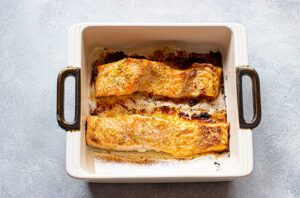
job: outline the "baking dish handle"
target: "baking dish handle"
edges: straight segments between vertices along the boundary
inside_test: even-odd
[[[254,128],[258,126],[261,120],[261,101],[260,88],[260,84],[259,77],[256,71],[256,70],[251,67],[247,66],[240,66],[236,68],[237,94],[238,104],[239,120],[240,128]],[[251,121],[246,121],[244,117],[243,98],[243,91],[242,78],[245,74],[246,75],[250,77],[252,84],[253,105],[253,117]]]
[[[59,74],[57,80],[57,118],[58,124],[59,126],[67,131],[78,130],[80,129],[80,91],[81,93],[80,86],[80,68],[74,67],[67,67],[63,69],[62,69]],[[64,115],[64,93],[65,79],[70,76],[74,76],[75,78],[75,116],[73,121],[69,122],[66,121]]]

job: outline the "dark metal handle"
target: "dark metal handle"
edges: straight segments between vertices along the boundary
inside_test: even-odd
[[[57,119],[59,126],[68,131],[71,130],[79,130],[80,128],[80,91],[81,93],[80,86],[80,68],[74,67],[67,67],[60,71],[60,72],[57,79]],[[75,117],[73,121],[68,123],[65,119],[64,114],[64,95],[65,79],[69,76],[74,76],[75,78]]]
[[[239,118],[240,128],[254,128],[259,125],[259,124],[261,120],[261,103],[260,88],[260,84],[259,77],[256,71],[252,67],[246,66],[239,66],[241,67],[237,67],[236,72],[237,89],[238,105]],[[246,121],[244,117],[243,100],[243,93],[242,78],[245,74],[246,75],[250,77],[252,84],[253,105],[253,117],[251,121],[250,122]]]

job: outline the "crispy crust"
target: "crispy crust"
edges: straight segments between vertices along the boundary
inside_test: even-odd
[[[228,150],[228,133],[229,123],[221,123],[209,124],[181,118],[176,115],[168,115],[157,112],[151,116],[141,115],[130,115],[126,114],[113,117],[99,116],[89,116],[87,119],[87,129],[86,140],[88,145],[103,149],[123,151],[135,151],[144,152],[148,150],[153,150],[159,152],[163,152],[168,153],[176,157],[187,157],[209,152],[219,152]]]
[[[217,98],[220,90],[221,68],[208,64],[194,64],[189,69],[181,70],[171,68],[163,63],[141,59],[127,58],[117,62],[98,66],[98,73],[95,86],[95,93],[96,97],[111,96],[119,96],[131,94],[138,92],[145,92],[152,95],[163,96],[170,98],[188,98],[207,97],[213,99]]]

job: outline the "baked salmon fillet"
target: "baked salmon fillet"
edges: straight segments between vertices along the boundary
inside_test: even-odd
[[[220,152],[228,150],[228,134],[229,124],[225,122],[207,123],[194,120],[189,120],[179,117],[176,114],[172,115],[167,115],[157,112],[151,115],[126,114],[122,114],[111,117],[109,116],[88,116],[87,121],[87,126],[86,141],[88,145],[102,149],[120,151],[137,151],[141,152],[150,151],[162,152],[170,154],[175,157],[189,157],[210,152]]]
[[[116,62],[97,66],[97,72],[98,72],[95,85],[95,97],[110,96],[115,96],[128,95],[137,92],[144,92],[153,95],[162,96],[170,98],[187,98],[204,97],[214,99],[219,95],[222,69],[211,64],[204,64],[194,63],[192,66],[185,70],[175,69],[163,63],[142,59],[126,58]]]

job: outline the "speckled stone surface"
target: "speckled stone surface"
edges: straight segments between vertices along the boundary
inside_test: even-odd
[[[0,5],[0,111],[0,197],[162,197],[300,197],[300,111],[299,106],[300,90],[300,1],[205,1],[190,0],[180,1],[163,0],[147,1],[83,1],[52,1],[48,0],[32,1],[15,1],[1,0]],[[143,184],[90,184],[70,178],[65,172],[65,132],[58,127],[56,120],[56,83],[57,73],[67,64],[67,31],[70,25],[79,22],[235,22],[243,24],[247,28],[248,38],[249,63],[258,71],[261,81],[263,117],[260,126],[254,130],[254,170],[251,176],[230,182],[212,183]],[[68,117],[72,115],[73,97],[67,97],[67,104]],[[246,94],[247,110],[252,109],[249,90]],[[70,90],[74,81],[70,80],[66,89]]]

